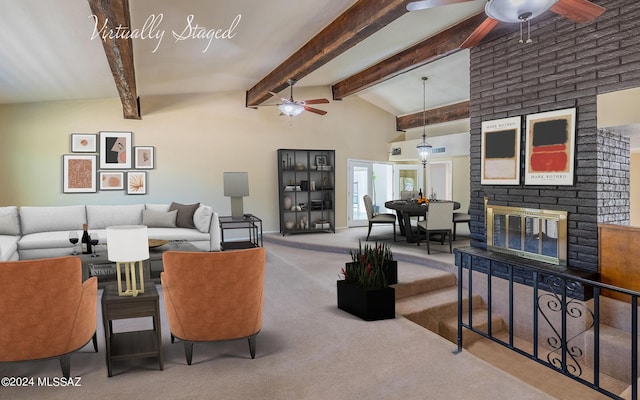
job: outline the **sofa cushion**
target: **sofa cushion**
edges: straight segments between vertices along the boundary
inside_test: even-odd
[[[9,206],[5,207],[0,207],[0,235],[13,235],[15,236],[20,234],[20,228],[19,223],[18,210],[16,206]]]
[[[11,235],[0,235],[0,261],[9,261],[13,260],[17,258],[18,243],[19,237]]]
[[[169,204],[157,204],[147,203],[149,204],[145,204],[145,209],[160,212],[168,212],[169,210]]]
[[[87,217],[84,205],[77,205],[73,206],[24,206],[20,207],[19,211],[22,233],[24,235],[36,232],[63,231],[77,230],[82,228],[83,224],[87,223]]]
[[[205,233],[202,233],[195,229],[183,228],[148,228],[148,235],[149,239],[168,240],[179,240],[192,242],[201,241],[209,241],[209,234]]]
[[[167,227],[169,228],[176,227],[177,210],[166,212],[155,211],[146,209],[142,213],[142,224],[148,227]]]
[[[193,217],[195,212],[201,204],[197,203],[188,205],[172,202],[169,208],[169,211],[177,210],[176,226],[184,228],[196,228]]]
[[[193,218],[195,227],[201,232],[205,233],[209,232],[213,211],[213,209],[209,206],[203,205],[201,204],[195,212]]]
[[[144,209],[144,204],[136,204],[132,205],[87,205],[87,221],[90,229],[103,229],[108,226],[123,225],[140,225],[142,222],[142,212]]]

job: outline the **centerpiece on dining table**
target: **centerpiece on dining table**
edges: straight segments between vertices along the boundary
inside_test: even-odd
[[[337,299],[339,308],[368,321],[395,318],[395,289],[389,285],[397,283],[397,261],[393,260],[391,249],[388,244],[363,245],[359,243],[358,249],[350,251],[352,261],[345,264],[341,271],[343,279],[337,281]]]

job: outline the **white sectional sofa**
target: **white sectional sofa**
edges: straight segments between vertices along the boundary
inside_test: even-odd
[[[70,255],[71,245],[68,239],[69,231],[77,231],[81,236],[83,224],[88,224],[88,231],[97,232],[102,244],[106,244],[106,227],[116,225],[147,225],[149,239],[182,240],[190,242],[203,251],[219,251],[221,238],[218,215],[210,206],[199,204],[184,205],[176,203],[166,204],[97,205],[0,207],[0,261],[32,259]]]

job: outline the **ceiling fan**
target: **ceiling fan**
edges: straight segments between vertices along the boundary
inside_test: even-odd
[[[499,22],[516,23],[521,23],[521,43],[523,23],[529,24],[530,20],[549,10],[578,23],[584,23],[592,21],[606,11],[606,9],[587,0],[488,0],[485,6],[487,17],[462,44],[460,48],[470,48],[480,43]],[[473,0],[422,0],[410,2],[407,6],[408,12],[457,3],[467,2]],[[528,37],[527,42],[532,41]]]
[[[270,94],[281,99],[282,103],[277,105],[282,114],[292,117],[299,115],[305,110],[311,112],[321,115],[324,115],[328,112],[323,110],[308,106],[311,104],[318,104],[329,103],[329,100],[325,98],[321,99],[315,99],[295,101],[293,97],[293,86],[297,81],[293,79],[289,79],[288,82],[290,89],[290,98],[288,99],[282,97],[276,93],[269,91]]]

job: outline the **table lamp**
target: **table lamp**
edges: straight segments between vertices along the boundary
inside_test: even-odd
[[[243,217],[243,197],[249,195],[248,174],[247,172],[223,172],[224,190],[224,196],[231,197],[231,212],[234,219]]]
[[[149,259],[148,237],[147,226],[139,225],[122,225],[120,226],[111,226],[106,228],[107,234],[107,242],[108,260],[116,263],[116,270],[119,296],[137,296],[138,293],[144,293],[144,283],[143,266],[142,261]],[[139,262],[139,286],[136,277],[135,264]],[[121,267],[124,263],[124,270],[125,290],[123,290],[122,274]]]

